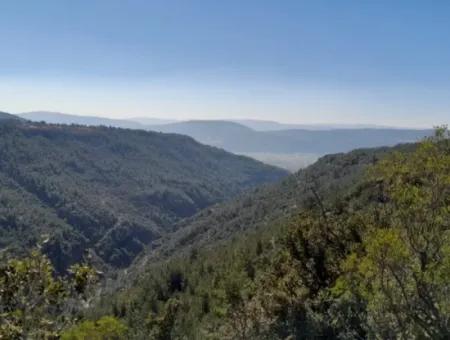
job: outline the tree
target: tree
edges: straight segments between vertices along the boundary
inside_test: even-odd
[[[62,334],[61,340],[87,340],[85,339],[94,340],[115,340],[124,339],[127,329],[127,328],[122,322],[111,316],[105,316],[97,321],[85,321],[71,328]]]
[[[55,277],[52,266],[48,258],[37,251],[33,251],[29,256],[23,259],[13,259],[0,266],[0,338],[13,339],[25,338],[44,339],[58,338],[62,329],[76,321],[76,314],[88,299],[87,290],[96,280],[95,272],[90,268],[84,265],[74,266],[71,270],[71,277],[66,279]]]
[[[450,149],[449,132],[445,129],[438,129],[435,137],[422,142],[413,154],[396,154],[382,162],[372,170],[371,179],[380,185],[385,201],[377,210],[377,219],[371,218],[373,225],[367,232],[361,247],[350,254],[342,265],[343,274],[334,287],[337,296],[345,295],[350,299],[364,301],[366,305],[368,333],[379,338],[391,338],[395,337],[410,338],[445,339],[450,338]]]
[[[170,298],[166,303],[162,312],[160,316],[152,314],[148,317],[147,322],[147,327],[149,328],[151,339],[162,340],[167,340],[172,339],[172,333],[176,319],[177,313],[180,307],[180,303],[178,299],[174,298]]]

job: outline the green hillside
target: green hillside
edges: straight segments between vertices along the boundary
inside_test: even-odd
[[[13,115],[3,112],[0,111],[0,120],[19,120],[20,118],[14,115]]]
[[[9,338],[34,337],[38,338],[87,339],[331,339],[447,339],[450,335],[449,283],[450,269],[450,133],[443,127],[437,130],[436,136],[415,144],[400,145],[394,148],[365,149],[322,157],[317,163],[276,183],[251,190],[229,201],[210,205],[195,213],[174,219],[170,227],[148,242],[148,250],[129,268],[105,279],[94,270],[101,252],[96,246],[89,262],[72,267],[64,277],[54,276],[50,262],[37,251],[19,260],[3,261],[0,267],[0,335]],[[87,138],[91,150],[110,148],[126,133],[128,143],[140,138],[170,138],[174,136],[125,131],[117,129],[56,126],[13,122],[2,127],[2,160],[8,154],[8,165],[23,164],[12,171],[2,162],[0,168],[24,188],[33,188],[34,195],[47,194],[40,198],[42,206],[51,203],[61,189],[70,194],[69,188],[57,186],[60,173],[54,164],[63,164],[64,154],[54,151],[61,145],[67,150],[67,141],[71,135],[78,146]],[[52,180],[45,191],[19,181],[24,168],[33,180],[33,171],[45,172]],[[45,147],[49,137],[54,148],[45,148],[48,155],[57,154],[61,162],[37,165],[29,160],[40,156],[37,150]],[[77,229],[60,225],[61,235],[65,237]],[[8,189],[6,197],[19,197],[14,187],[2,186]],[[33,206],[28,216],[43,217],[41,211]],[[20,222],[28,210],[24,207],[15,214]],[[95,203],[92,197],[84,194],[79,202]],[[47,252],[55,241],[51,238],[43,245]],[[10,217],[3,226],[17,226]],[[59,242],[62,249],[73,240]],[[126,166],[121,174],[137,169]],[[112,211],[116,214],[121,212],[119,203]],[[52,206],[56,215],[61,204]],[[80,193],[90,192],[87,184]],[[24,202],[25,194],[15,202]],[[13,146],[16,154],[7,153]],[[101,182],[97,178],[88,185]],[[29,137],[34,144],[26,144]],[[64,182],[75,184],[64,177]],[[37,233],[43,230],[27,229]]]
[[[202,145],[188,137],[141,131],[101,127],[71,126],[24,122],[16,120],[5,120],[0,126],[0,247],[4,251],[16,253],[41,243],[59,271],[65,269],[68,264],[80,261],[86,250],[90,249],[91,255],[98,265],[106,264],[115,267],[128,266],[147,244],[160,238],[171,230],[177,221],[213,204],[226,200],[254,186],[276,181],[285,176],[285,172],[244,157],[236,156],[215,148]]]
[[[374,164],[394,150],[406,152],[410,151],[416,146],[412,144],[405,144],[392,148],[361,149],[346,153],[328,155],[321,158],[314,164],[287,177],[279,183],[257,188],[230,201],[209,207],[190,217],[183,219],[174,225],[175,232],[158,241],[153,243],[152,251],[149,256],[143,258],[142,262],[146,262],[155,257],[164,256],[170,256],[175,253],[180,254],[189,250],[193,247],[216,245],[216,241],[228,240],[233,237],[274,224],[296,214],[301,208],[314,206],[318,199],[334,202],[340,200],[343,193],[353,189],[362,179],[362,175],[368,167]]]
[[[232,208],[227,204],[213,208],[228,212],[214,216],[213,232],[228,233],[228,240],[219,244],[210,238],[213,247],[192,246],[187,254],[147,263],[145,274],[141,273],[125,291],[108,295],[88,316],[95,319],[105,314],[113,315],[127,326],[128,337],[135,339],[311,339],[319,338],[360,339],[402,338],[445,339],[450,336],[449,284],[450,270],[450,146],[448,135],[440,134],[437,138],[423,142],[417,147],[407,147],[388,154],[386,149],[358,151],[324,158],[319,163],[261,194],[257,200],[282,201],[278,208],[286,207],[283,203],[292,202],[291,195],[301,188],[292,184],[307,173],[316,174],[314,187],[307,189],[312,195],[298,194],[295,215],[270,222],[274,211],[264,211],[261,215],[270,217],[267,223],[249,232],[236,234],[228,231],[233,212],[243,231],[257,221],[261,205],[242,219],[239,202]],[[217,216],[226,216],[227,220],[217,220]],[[240,203],[249,208],[253,203]],[[335,195],[320,195],[335,191]],[[188,225],[197,224],[194,218]],[[191,242],[196,245],[198,238]]]

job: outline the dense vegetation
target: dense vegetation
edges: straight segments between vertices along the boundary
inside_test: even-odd
[[[157,242],[151,242],[151,251],[113,283],[109,278],[94,286],[99,274],[91,268],[97,265],[95,253],[80,257],[91,263],[73,266],[64,276],[56,276],[47,257],[38,251],[20,260],[3,260],[0,269],[0,338],[83,339],[299,339],[326,338],[353,339],[448,339],[450,334],[450,133],[445,129],[438,129],[435,137],[414,145],[351,152],[323,157],[314,165],[272,186],[257,189],[229,202],[211,206],[172,225],[173,233],[168,233]],[[11,131],[27,134],[29,129],[58,131],[66,128],[43,125],[29,125],[21,123]],[[43,240],[43,250],[51,241]],[[107,129],[109,135],[117,130]],[[22,136],[15,143],[24,142]]]
[[[15,259],[3,261],[0,266],[0,339],[54,339],[58,338],[62,330],[73,325],[76,321],[82,309],[92,296],[89,292],[97,279],[95,271],[87,265],[73,265],[70,270],[70,279],[55,278],[53,268],[49,260],[38,251],[34,251],[27,257],[19,260]]]
[[[240,156],[236,156],[215,148],[202,145],[188,137],[150,132],[101,127],[54,125],[27,122],[17,119],[3,119],[0,125],[0,250],[15,254],[24,254],[23,250],[43,242],[43,252],[48,255],[58,272],[64,271],[71,264],[81,261],[88,248],[97,266],[126,267],[150,243],[156,241],[171,230],[174,223],[212,204],[226,200],[254,186],[276,181],[285,176],[286,172]]]
[[[128,327],[127,336],[138,339],[268,339],[281,338],[296,339],[329,338],[355,339],[368,338],[388,339],[393,338],[446,339],[450,336],[450,146],[448,131],[439,130],[436,138],[424,141],[418,147],[392,153],[366,170],[358,181],[354,178],[331,199],[322,197],[312,186],[309,203],[298,206],[296,216],[257,228],[248,234],[212,247],[191,247],[188,256],[175,256],[148,264],[146,273],[137,278],[129,289],[105,298],[89,315],[95,319],[108,313],[124,321]]]
[[[368,166],[375,164],[381,159],[394,150],[408,152],[415,148],[414,144],[398,145],[395,149],[389,148],[365,149],[355,150],[349,153],[329,155],[323,157],[314,164],[284,179],[279,183],[256,189],[227,202],[204,209],[194,216],[183,219],[174,226],[175,234],[169,234],[156,251],[155,246],[150,255],[150,259],[155,256],[170,256],[175,253],[189,252],[191,247],[210,246],[215,246],[216,241],[225,241],[244,233],[274,225],[297,213],[301,208],[314,206],[318,199],[325,199],[330,202],[339,201],[346,192],[352,190],[361,181],[362,177]],[[144,261],[149,259],[145,256]]]

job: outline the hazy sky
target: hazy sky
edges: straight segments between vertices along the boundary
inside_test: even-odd
[[[47,110],[114,117],[148,116],[183,119],[194,118],[256,118],[302,123],[367,123],[408,126],[428,126],[450,122],[450,0],[370,1],[230,0],[222,1],[208,0],[198,1],[104,0],[50,1],[0,0],[0,110],[14,113],[33,110]]]

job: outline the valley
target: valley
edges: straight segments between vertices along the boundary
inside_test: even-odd
[[[2,113],[0,123],[0,243],[5,260],[0,298],[7,302],[4,317],[10,323],[42,332],[53,332],[54,326],[63,327],[62,338],[77,339],[93,332],[112,332],[116,338],[145,339],[187,339],[228,338],[233,339],[340,338],[351,332],[352,336],[362,338],[392,333],[413,332],[439,338],[447,335],[448,238],[450,184],[449,133],[445,126],[436,130],[434,136],[415,143],[403,143],[393,147],[361,148],[345,153],[330,154],[293,173],[199,143],[190,137],[179,134],[99,126],[53,124],[32,122]],[[14,308],[26,310],[20,302],[26,292],[27,299],[39,301],[41,313],[29,309],[30,323],[15,319]],[[403,281],[416,288],[405,294]],[[49,302],[53,299],[58,303],[59,315]],[[412,299],[424,312],[409,307]],[[48,288],[26,290],[37,284]],[[381,287],[389,279],[390,291]],[[388,272],[380,258],[389,263]],[[422,295],[431,290],[434,295]]]
[[[450,340],[450,1],[209,1],[181,0],[3,1],[0,9],[0,340]]]
[[[99,265],[108,268],[128,266],[137,255],[151,242],[157,240],[172,229],[175,222],[213,204],[230,199],[240,193],[257,185],[274,182],[288,174],[283,170],[265,165],[242,156],[236,156],[215,148],[202,145],[187,137],[134,130],[100,127],[52,125],[22,121],[15,119],[0,120],[0,180],[1,186],[0,245],[16,254],[45,241],[44,248],[59,272],[64,270],[72,263],[80,261],[88,248]]]

